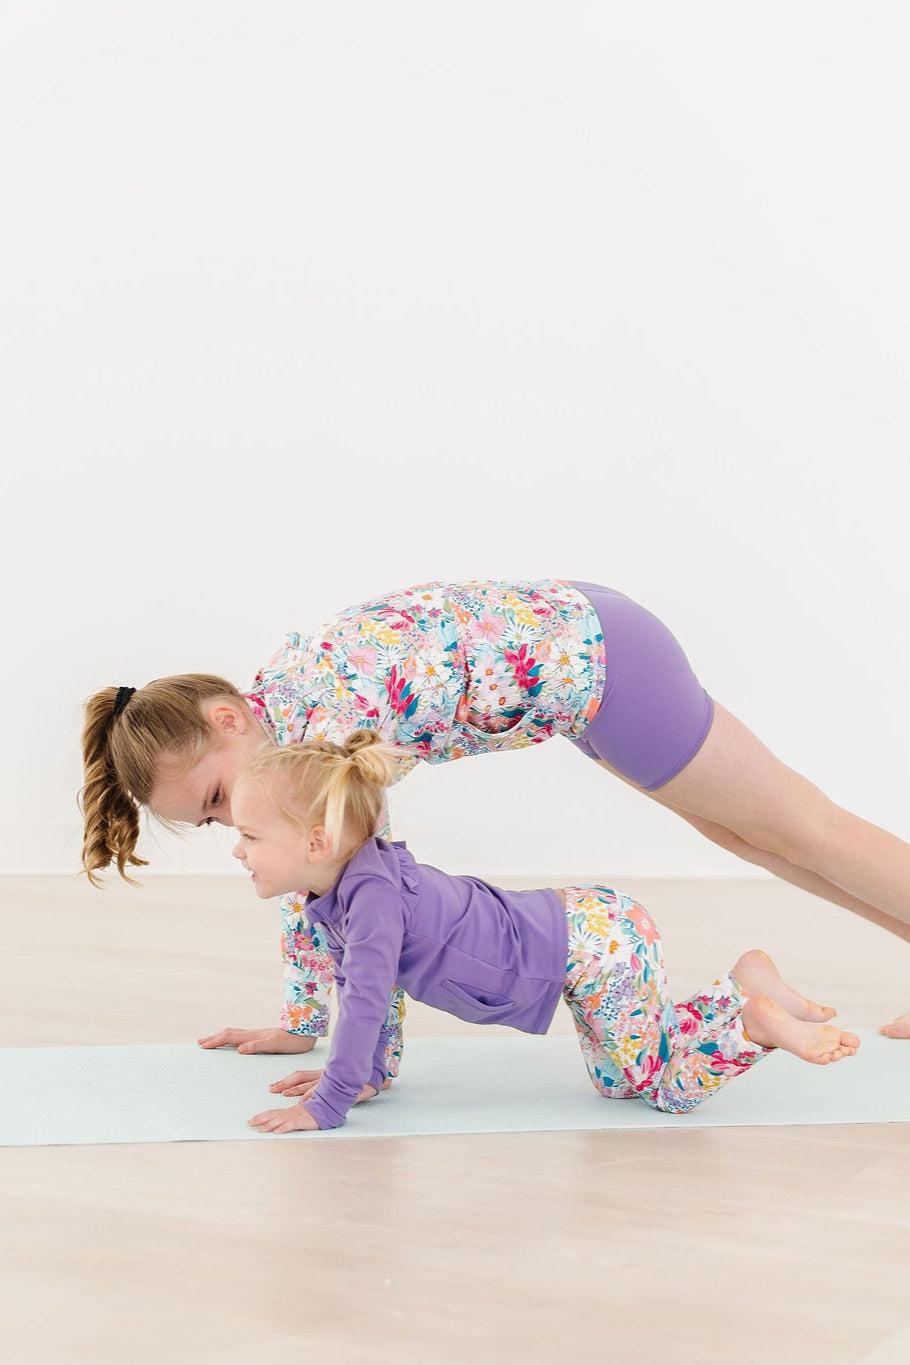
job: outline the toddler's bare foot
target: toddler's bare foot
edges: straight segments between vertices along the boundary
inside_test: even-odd
[[[763,1046],[781,1048],[808,1062],[823,1065],[854,1055],[860,1044],[859,1036],[841,1030],[835,1025],[797,1019],[787,1013],[778,1003],[767,996],[751,996],[743,1008],[741,1018],[749,1039]]]
[[[733,968],[731,974],[743,988],[747,995],[765,995],[780,1005],[787,1013],[797,1019],[814,1022],[824,1022],[836,1015],[836,1010],[828,1006],[822,1006],[807,998],[783,981],[775,965],[768,955],[761,950],[755,949],[743,954]]]

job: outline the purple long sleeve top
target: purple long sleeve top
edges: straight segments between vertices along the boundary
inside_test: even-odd
[[[403,842],[371,837],[352,855],[328,893],[308,896],[304,911],[309,922],[323,924],[329,952],[333,958],[339,1011],[327,1065],[314,1093],[304,1104],[321,1129],[340,1126],[365,1083],[380,1089],[386,1077],[382,1032],[391,991],[397,984],[413,997],[470,1022],[504,1024],[529,1033],[545,1033],[552,1019],[565,979],[568,936],[564,905],[553,888],[508,892],[474,877],[450,875],[430,865],[417,863]]]

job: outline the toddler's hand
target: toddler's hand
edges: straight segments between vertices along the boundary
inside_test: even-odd
[[[359,1103],[371,1098],[375,1097],[378,1092],[371,1084],[367,1083],[363,1088],[356,1100],[355,1103]],[[383,1090],[387,1090],[391,1085],[392,1081],[392,1077],[386,1077],[381,1088]]]
[[[271,1085],[269,1089],[273,1092],[290,1096],[299,1096],[304,1100],[310,1097],[315,1090],[323,1073],[321,1069],[307,1071],[297,1071]],[[354,1103],[360,1103],[374,1097],[378,1092],[371,1084],[365,1084]],[[382,1089],[388,1089],[391,1083],[391,1078],[385,1078]]]
[[[287,1096],[298,1096],[302,1098],[308,1098],[315,1090],[323,1073],[321,1069],[295,1071],[288,1076],[270,1085],[270,1091]]]
[[[199,1045],[205,1048],[216,1048],[224,1046],[235,1046],[239,1053],[304,1053],[310,1051],[318,1040],[314,1037],[290,1033],[282,1029],[249,1029],[227,1028],[217,1033],[196,1039]]]
[[[258,1127],[261,1131],[281,1133],[297,1131],[318,1131],[318,1124],[309,1112],[299,1103],[289,1108],[267,1110],[254,1116],[248,1121],[249,1125]]]

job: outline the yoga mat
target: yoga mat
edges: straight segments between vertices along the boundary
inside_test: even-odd
[[[325,1065],[327,1045],[303,1056],[243,1055],[231,1049],[205,1050],[195,1044],[8,1048],[0,1050],[0,1145],[49,1145],[248,1140],[321,1142],[384,1136],[625,1128],[684,1129],[707,1127],[910,1122],[910,1041],[889,1040],[871,1031],[858,1031],[863,1042],[856,1056],[825,1067],[811,1066],[779,1051],[731,1081],[688,1115],[665,1115],[638,1101],[600,1098],[588,1078],[576,1039],[570,1035],[421,1038],[407,1039],[399,1078],[376,1098],[354,1107],[342,1128],[318,1133],[266,1134],[249,1127],[246,1120],[265,1109],[297,1102],[269,1093],[268,1085],[295,1070]]]

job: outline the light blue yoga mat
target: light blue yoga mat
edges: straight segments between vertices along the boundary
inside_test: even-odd
[[[387,1092],[352,1109],[344,1127],[321,1133],[266,1134],[248,1126],[247,1120],[264,1109],[296,1103],[268,1092],[269,1084],[299,1068],[324,1066],[328,1048],[303,1056],[242,1055],[231,1049],[207,1051],[194,1044],[0,1049],[0,1145],[52,1145],[221,1140],[327,1141],[384,1136],[625,1128],[687,1129],[710,1126],[793,1125],[910,1122],[910,1041],[889,1040],[871,1031],[859,1031],[863,1043],[856,1056],[825,1067],[811,1066],[783,1053],[774,1053],[684,1116],[659,1113],[637,1100],[605,1100],[591,1086],[575,1037],[565,1035],[497,1037],[413,1038],[406,1042],[400,1077]]]

